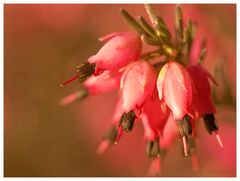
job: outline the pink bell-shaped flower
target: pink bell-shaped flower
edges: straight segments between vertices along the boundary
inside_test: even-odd
[[[118,102],[117,102],[115,110],[113,115],[111,119],[111,128],[106,135],[99,145],[97,149],[97,153],[101,155],[102,154],[103,154],[108,147],[116,142],[117,138],[117,136],[119,137],[122,135],[118,135],[118,129],[117,129],[119,121],[121,117],[124,112],[122,108],[122,96],[119,96]]]
[[[120,120],[119,127],[119,136],[123,130],[124,131],[127,132],[132,130],[135,120],[140,115],[141,111],[142,108],[145,102],[152,96],[154,88],[155,88],[156,77],[156,73],[154,69],[151,64],[145,61],[138,61],[128,65],[123,73],[121,80],[121,88],[123,101],[122,106],[124,112]],[[116,141],[120,138],[118,136],[118,138]]]
[[[161,70],[158,77],[157,84],[158,91],[159,95],[159,99],[161,100],[163,99],[173,113],[174,118],[177,120],[182,120],[185,115],[188,114],[188,108],[191,104],[192,100],[192,91],[193,91],[191,79],[189,74],[187,70],[180,64],[176,62],[170,62],[166,64],[165,64]]]
[[[152,96],[154,88],[155,88],[156,77],[156,73],[154,68],[153,68],[151,64],[145,61],[138,61],[134,63],[129,65],[124,72],[121,79],[121,87],[123,99],[123,108],[125,112],[129,112],[129,111],[142,108],[142,107],[146,100]]]
[[[109,92],[119,89],[120,85],[120,81],[122,74],[122,72],[116,71],[112,72],[110,71],[106,71],[99,75],[97,76],[93,75],[91,76],[83,83],[81,88],[77,91],[62,99],[61,98],[60,104],[62,105],[66,105],[78,99],[82,99],[88,96],[91,96]]]
[[[195,86],[195,90],[193,93],[193,97],[191,106],[189,108],[189,112],[193,115],[195,119],[202,117],[204,121],[206,129],[210,134],[214,133],[220,146],[223,147],[223,144],[220,137],[218,133],[218,129],[219,130],[217,121],[214,115],[216,113],[216,109],[214,105],[213,104],[211,96],[211,88],[209,80],[210,80],[216,85],[217,85],[216,81],[214,79],[201,65],[197,64],[198,65],[191,65],[187,67],[188,72],[190,73]]]
[[[211,81],[216,84],[216,82],[214,79],[201,65],[197,64],[198,65],[191,65],[187,67],[187,69],[192,78],[193,81],[195,86],[195,91],[193,91],[193,94],[192,103],[189,109],[190,109],[191,114],[194,115],[195,118],[199,118],[206,114],[216,113],[216,109],[213,104],[211,96],[211,89],[210,85],[209,80],[213,80]]]
[[[148,175],[150,176],[154,176],[161,172],[161,160],[164,159],[164,155],[160,154],[164,152],[165,152],[172,146],[174,142],[177,138],[179,134],[177,123],[174,119],[171,112],[168,115],[167,121],[164,127],[160,136],[159,143],[158,142],[159,147],[159,151],[160,155],[153,160],[150,167],[148,171]]]
[[[160,144],[160,148],[164,150],[168,150],[173,144],[175,141],[179,136],[179,132],[177,122],[175,121],[173,116],[172,113],[170,113],[167,121],[163,129],[159,144]]]
[[[117,70],[138,59],[141,53],[142,45],[141,40],[139,36],[131,32],[116,32],[118,33],[113,33],[104,37],[99,39],[101,41],[107,41],[103,47],[101,48],[97,54],[89,58],[88,61],[90,64],[94,64],[96,65],[95,70],[95,74],[98,74],[106,70]]]
[[[185,156],[189,155],[188,154],[187,149],[187,137],[192,134],[191,118],[192,116],[188,110],[192,102],[192,98],[193,90],[194,85],[188,72],[185,67],[180,64],[176,62],[171,61],[163,66],[159,74],[157,82],[157,86],[159,95],[159,99],[164,101],[172,111],[174,119],[178,122],[179,132],[182,138],[183,142]]]
[[[104,45],[98,52],[96,55],[90,57],[87,62],[85,62],[80,65],[76,67],[76,75],[68,80],[60,84],[60,86],[63,86],[74,80],[78,79],[80,83],[83,83],[86,79],[92,75],[98,75],[105,71],[115,71],[120,69],[124,67],[131,62],[136,61],[139,57],[141,53],[142,48],[142,44],[141,40],[139,36],[131,32],[117,32],[108,35],[99,39],[101,41],[108,41]]]
[[[170,111],[170,110],[163,101],[160,101],[158,97],[157,91],[155,88],[154,94],[144,105],[142,109],[142,111],[140,115],[144,129],[144,137],[147,141],[146,153],[149,158],[153,159],[150,168],[148,172],[148,175],[153,176],[160,172],[161,171],[160,156],[159,138],[162,133],[163,129],[164,126],[168,118]]]

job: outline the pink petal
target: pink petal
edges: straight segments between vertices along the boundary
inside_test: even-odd
[[[209,81],[209,75],[206,70],[205,70],[199,65],[194,65],[196,66],[191,66],[187,67],[188,70],[191,75],[195,85],[196,90],[197,91],[193,93],[193,99],[192,104],[189,109],[190,112],[195,115],[196,118],[198,118],[207,113],[214,113],[217,111],[216,110],[212,102],[211,95],[211,87]]]
[[[170,113],[170,111],[169,109],[164,102],[159,100],[158,97],[153,97],[155,98],[150,98],[144,105],[142,109],[142,112],[140,116],[141,119],[143,124],[145,133],[144,138],[147,140],[152,141],[156,139],[162,132],[166,122]]]
[[[143,61],[138,61],[130,68],[126,70],[126,71],[123,75],[122,79],[121,84],[123,99],[123,107],[126,112],[142,106],[147,99],[149,97],[152,95],[155,85],[156,77],[156,73],[152,65],[147,62]]]
[[[170,62],[166,73],[163,85],[163,96],[164,100],[169,107],[172,111],[175,118],[176,119],[181,120],[187,113],[188,107],[191,103],[192,99],[192,86],[189,73],[186,70],[183,66],[175,62]]]
[[[162,149],[168,149],[173,145],[174,141],[178,138],[179,134],[179,132],[178,128],[177,123],[172,114],[170,114],[166,123],[165,127],[163,128],[163,132],[161,137],[160,138],[160,142],[159,142],[161,150]]]
[[[162,68],[158,76],[157,81],[157,87],[158,91],[159,99],[162,100],[163,83],[165,78],[166,72],[168,68],[169,64],[165,64]]]
[[[97,76],[93,75],[86,80],[83,84],[84,87],[87,88],[90,95],[95,95],[108,92],[119,89],[120,85],[120,81],[122,73],[120,72],[115,71],[115,72],[106,71],[101,74]]]
[[[109,41],[106,42],[103,47],[99,50],[97,54],[89,58],[88,61],[90,63],[95,63],[96,65],[96,69],[95,73],[99,75],[99,71],[112,70],[116,70],[121,68],[125,66],[129,63],[136,60],[140,55],[142,47],[141,39],[135,34],[131,32],[121,32],[119,33],[114,33],[107,36],[101,39],[102,40],[108,39]]]

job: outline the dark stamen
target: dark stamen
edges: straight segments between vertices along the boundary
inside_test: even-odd
[[[215,118],[214,114],[205,114],[203,117],[203,118],[205,125],[206,128],[209,133],[211,134],[218,131],[219,129],[217,121]]]
[[[190,120],[190,118],[187,114],[183,119],[178,121],[178,126],[180,135],[183,137],[183,136],[187,136],[187,137],[191,135],[192,133],[192,128]]]
[[[157,139],[153,141],[148,141],[146,147],[146,152],[147,156],[151,158],[155,158],[159,156],[160,154],[160,152],[159,139]]]
[[[119,128],[121,125],[122,130],[126,132],[128,132],[132,130],[133,128],[136,117],[136,115],[133,110],[131,111],[127,112],[129,113],[124,113],[121,118],[119,124]]]
[[[79,78],[79,82],[82,83],[90,76],[94,73],[95,70],[95,66],[97,65],[93,64],[88,63],[90,62],[86,62],[84,63],[83,63],[80,65],[76,67],[76,73],[78,74]]]

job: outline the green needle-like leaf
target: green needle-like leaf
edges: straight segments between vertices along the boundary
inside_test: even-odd
[[[157,16],[154,10],[150,4],[145,4],[144,6],[148,15],[150,20],[151,20],[152,23],[154,28],[155,28],[157,23],[158,23],[157,20]]]
[[[191,19],[189,19],[187,23],[187,28],[188,30],[191,35],[191,38],[193,33],[192,23]]]
[[[176,43],[179,45],[181,45],[183,41],[183,21],[181,8],[178,4],[176,7],[175,14],[175,21],[176,37]]]
[[[202,42],[200,55],[198,61],[199,64],[202,64],[204,59],[206,56],[207,51],[206,47],[206,43],[207,43],[205,39],[202,41]]]
[[[150,37],[146,37],[146,35],[141,35],[141,39],[147,44],[151,45],[155,45],[160,46],[161,44],[159,40],[154,39]]]
[[[138,18],[142,27],[151,37],[156,39],[157,37],[154,30],[147,22],[142,16],[138,16],[140,17]]]
[[[120,12],[121,15],[125,21],[130,27],[131,29],[132,27],[132,30],[136,32],[140,35],[144,34],[148,34],[147,33],[135,19],[125,10],[123,9],[121,9]]]
[[[164,36],[169,38],[170,39],[171,38],[171,34],[168,29],[165,23],[162,18],[158,17],[157,18],[158,23],[157,23],[159,27],[158,28],[162,33]]]
[[[146,4],[144,5],[147,13],[153,25],[155,32],[155,33],[159,38],[164,37],[168,39],[172,38],[171,37],[171,35],[166,26],[166,25],[163,20],[159,17],[157,15],[154,10],[150,4]]]
[[[187,52],[188,50],[187,54],[189,55],[191,50],[193,37],[192,23],[190,19],[189,18],[187,25],[187,34],[188,32],[187,41]]]

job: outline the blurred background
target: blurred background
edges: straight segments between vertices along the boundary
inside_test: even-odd
[[[60,82],[72,76],[74,72],[73,68],[96,53],[102,44],[98,41],[99,37],[115,31],[128,31],[129,29],[119,15],[119,9],[123,8],[127,10],[135,17],[142,15],[147,18],[143,5],[109,4],[90,5],[86,4],[59,5],[55,4],[50,5],[36,4],[32,5],[4,4],[4,176],[70,176],[146,176],[150,161],[145,154],[145,142],[143,138],[143,129],[140,124],[136,124],[134,130],[121,139],[119,144],[112,147],[103,155],[99,157],[96,153],[96,148],[110,125],[109,121],[113,113],[117,98],[116,92],[90,97],[82,101],[77,101],[65,107],[60,106],[59,99],[77,90],[80,84],[76,81],[63,88],[58,87]],[[181,150],[181,140],[177,140],[166,156],[161,176],[236,176],[236,5],[224,4],[220,5],[214,4],[203,5],[194,4],[190,5],[184,4],[182,8],[185,20],[190,17],[198,26],[197,36],[207,39],[208,54],[204,63],[205,68],[213,74],[219,83],[218,87],[214,88],[214,99],[217,105],[218,112],[216,116],[219,122],[220,129],[219,133],[224,143],[224,149],[219,148],[214,136],[210,136],[205,129],[203,124],[199,124],[199,134],[197,138],[197,151],[200,163],[200,171],[192,172],[190,158],[183,158]],[[153,5],[159,14],[165,21],[169,28],[173,31],[175,5]]]

